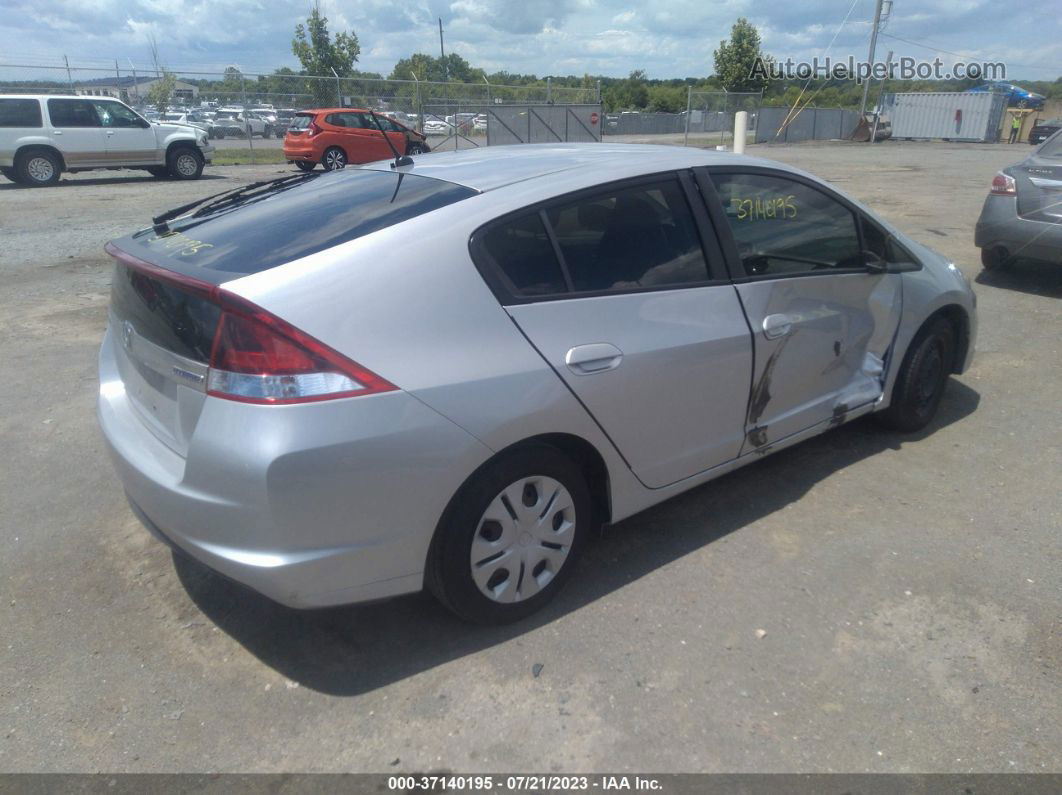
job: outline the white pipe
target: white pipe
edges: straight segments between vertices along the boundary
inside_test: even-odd
[[[747,134],[748,114],[746,111],[739,111],[735,113],[734,125],[733,152],[736,154],[744,154]]]

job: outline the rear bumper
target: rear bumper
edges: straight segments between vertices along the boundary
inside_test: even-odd
[[[286,140],[283,146],[283,151],[285,158],[289,163],[297,160],[317,162],[319,158],[311,145],[301,146],[290,146]]]
[[[1014,256],[1062,264],[1062,224],[1030,220],[1017,215],[1017,202],[1015,197],[988,195],[975,228],[975,245],[980,248],[1005,247]]]
[[[152,532],[208,566],[284,605],[297,608],[320,607],[377,599],[420,590],[429,543],[441,513],[465,476],[485,460],[490,451],[467,433],[405,392],[288,406],[258,406],[207,397],[189,441],[187,457],[176,453],[147,428],[118,376],[114,335],[108,330],[100,354],[99,422],[125,492]]]

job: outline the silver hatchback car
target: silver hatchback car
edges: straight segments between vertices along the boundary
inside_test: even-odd
[[[976,331],[975,296],[957,268],[837,190],[803,172],[763,159],[674,147],[590,144],[499,147],[417,156],[411,166],[385,162],[324,174],[302,174],[252,186],[159,216],[153,226],[107,245],[116,262],[108,330],[100,353],[99,419],[134,510],[153,534],[208,566],[290,607],[328,606],[387,597],[428,588],[460,616],[477,622],[508,622],[537,610],[573,574],[581,546],[592,532],[747,463],[872,411],[897,430],[922,429],[934,415],[948,378],[971,362]]]

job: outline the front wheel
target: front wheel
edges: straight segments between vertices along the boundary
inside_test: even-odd
[[[498,624],[520,620],[541,608],[557,593],[571,574],[585,539],[595,521],[592,500],[582,472],[569,458],[553,447],[538,444],[504,453],[477,472],[455,497],[439,525],[430,551],[426,581],[429,589],[447,607],[468,622]]]
[[[321,162],[323,167],[327,171],[342,169],[347,165],[347,156],[343,149],[336,147],[331,147],[324,152]]]
[[[911,343],[901,365],[889,407],[875,415],[882,424],[892,429],[907,432],[919,431],[928,425],[935,415],[953,367],[956,348],[956,337],[953,325],[941,317],[922,329]]]
[[[317,164],[311,161],[297,160],[294,164],[301,170],[306,172],[313,171]]]
[[[205,163],[203,156],[198,149],[186,146],[172,149],[167,156],[167,168],[171,176],[180,180],[189,180],[198,179],[202,174]]]

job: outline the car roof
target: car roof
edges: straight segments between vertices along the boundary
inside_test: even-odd
[[[586,176],[588,182],[601,183],[643,174],[708,165],[731,165],[762,166],[798,173],[805,173],[774,161],[726,152],[678,146],[599,143],[568,143],[497,146],[451,151],[438,151],[416,157],[409,173],[462,185],[482,192],[565,172],[576,172]],[[379,170],[391,170],[390,161],[378,161],[361,167]]]

